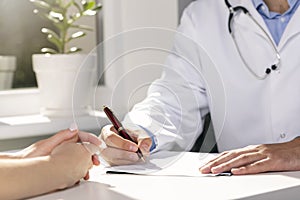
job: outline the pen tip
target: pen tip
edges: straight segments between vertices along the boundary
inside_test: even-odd
[[[146,162],[144,158],[144,157],[139,158],[144,162]]]

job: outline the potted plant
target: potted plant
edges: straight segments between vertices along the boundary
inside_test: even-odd
[[[70,42],[86,35],[86,31],[91,31],[92,28],[77,23],[78,19],[87,16],[94,16],[101,9],[101,5],[96,3],[96,0],[83,0],[79,2],[76,0],[30,0],[37,8],[34,13],[51,22],[55,29],[45,28],[41,29],[42,33],[46,34],[47,38],[56,48],[45,47],[41,49],[42,54],[37,54],[33,55],[33,68],[36,75],[41,98],[41,113],[50,116],[70,116],[74,114],[79,115],[83,115],[89,113],[89,106],[92,87],[96,77],[96,54],[88,55],[79,53],[82,49],[79,47],[69,46]]]

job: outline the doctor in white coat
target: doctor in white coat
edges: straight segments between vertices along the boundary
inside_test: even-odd
[[[136,162],[140,159],[135,152],[139,148],[146,156],[151,152],[163,149],[182,150],[189,150],[203,129],[203,117],[210,112],[215,131],[218,148],[222,154],[199,169],[203,173],[218,173],[230,170],[233,174],[246,174],[273,171],[300,170],[300,137],[300,100],[300,59],[299,55],[300,39],[300,17],[299,0],[224,0],[199,0],[192,3],[185,11],[178,29],[178,33],[189,39],[185,42],[177,36],[173,48],[175,53],[170,55],[166,62],[166,67],[161,78],[153,83],[148,92],[147,98],[142,102],[136,105],[124,120],[136,140],[137,144],[123,139],[117,135],[115,129],[110,125],[103,128],[101,135],[109,147],[105,151],[105,158],[111,165],[126,164]],[[131,128],[130,124],[138,125]]]

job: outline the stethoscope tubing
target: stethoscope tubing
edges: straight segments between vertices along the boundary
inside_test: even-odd
[[[260,80],[264,80],[271,72],[272,71],[278,70],[280,69],[281,59],[279,52],[273,41],[269,35],[259,23],[251,14],[248,10],[248,9],[242,6],[238,6],[234,7],[230,4],[228,0],[225,0],[225,3],[229,11],[228,25],[228,29],[229,33],[233,39],[234,43],[243,62],[250,73],[258,79]],[[262,76],[257,75],[248,64],[242,55],[239,47],[236,41],[234,34],[231,27],[234,20],[234,16],[238,11],[242,11],[244,14],[248,15],[251,19],[259,28],[266,36],[268,39],[270,45],[271,43],[272,48],[275,52],[277,61],[270,67],[265,69],[265,74]]]

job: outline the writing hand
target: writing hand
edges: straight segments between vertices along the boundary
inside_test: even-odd
[[[118,135],[116,130],[112,125],[108,125],[103,128],[99,137],[106,143],[107,147],[106,149],[102,151],[102,155],[105,160],[111,165],[125,165],[134,163],[139,161],[139,158],[136,152],[139,147],[142,152],[143,156],[148,156],[152,142],[151,138],[142,130],[130,130],[126,129],[128,133],[137,144],[125,139]]]

